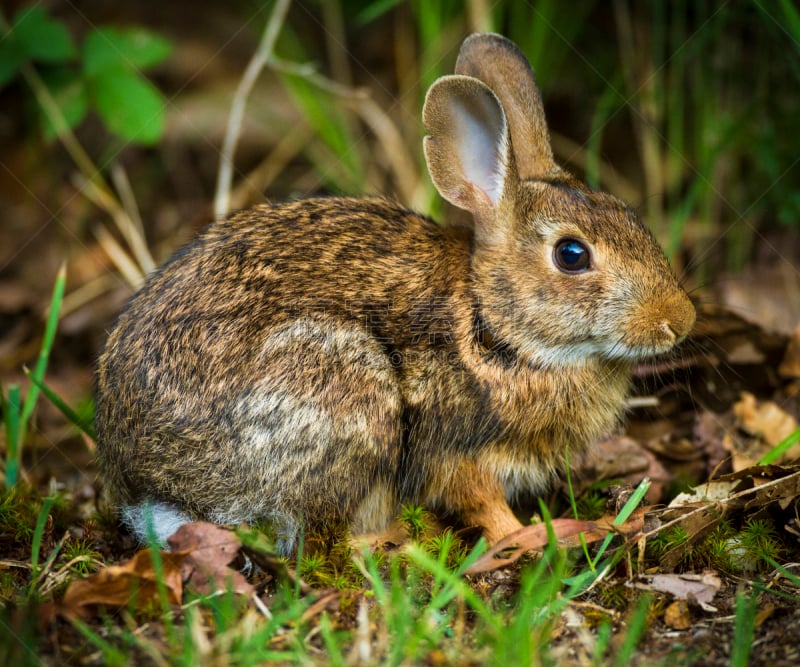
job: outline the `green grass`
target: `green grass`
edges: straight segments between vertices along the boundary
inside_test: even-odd
[[[755,632],[755,617],[757,609],[757,594],[747,595],[739,592],[736,597],[734,636],[730,666],[735,667],[745,667],[750,664],[749,660]]]
[[[14,488],[17,484],[22,454],[22,448],[27,436],[29,424],[38,399],[55,337],[66,283],[66,267],[62,265],[55,282],[41,345],[34,370],[28,374],[32,382],[25,397],[24,401],[20,401],[21,395],[19,386],[11,385],[6,393],[0,385],[0,406],[2,410],[6,436],[5,487]]]

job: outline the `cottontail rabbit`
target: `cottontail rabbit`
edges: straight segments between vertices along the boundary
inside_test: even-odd
[[[443,227],[386,199],[323,198],[252,208],[210,225],[147,280],[118,319],[99,361],[96,423],[101,470],[135,533],[164,539],[183,522],[201,518],[225,524],[258,519],[273,519],[288,553],[301,524],[312,530],[341,526],[356,532],[378,530],[399,513],[400,503],[412,502],[481,529],[490,543],[521,527],[506,501],[517,492],[542,489],[563,464],[567,447],[575,455],[616,425],[624,405],[632,361],[673,348],[692,328],[696,313],[653,238],[630,208],[608,194],[593,191],[554,164],[539,92],[530,66],[516,46],[497,34],[477,34],[463,42],[454,75],[440,78],[430,87],[424,107],[425,153],[431,177],[442,197],[473,214],[474,229]]]

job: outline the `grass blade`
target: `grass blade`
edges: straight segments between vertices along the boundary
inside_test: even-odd
[[[38,577],[38,567],[42,540],[45,526],[56,497],[51,496],[45,499],[38,515],[31,546],[31,586],[33,587]]]
[[[638,601],[635,609],[630,619],[623,643],[615,657],[613,664],[617,667],[623,667],[630,664],[633,653],[647,626],[647,616],[651,599],[650,595],[644,595]]]
[[[30,376],[41,382],[44,378],[58,323],[59,316],[64,294],[66,281],[66,265],[62,264],[59,270],[53,290],[49,311],[42,343],[36,365]],[[39,393],[39,387],[35,384],[29,389],[22,407],[19,430],[19,439],[20,449],[25,439],[27,428],[27,423],[34,409]]]
[[[749,658],[755,631],[755,619],[757,598],[755,594],[749,596],[737,594],[734,624],[733,642],[730,667],[746,667],[749,663]]]
[[[773,463],[786,453],[789,449],[800,441],[800,427],[776,445],[760,459],[759,465],[767,465]]]
[[[5,482],[7,488],[13,488],[16,484],[21,458],[21,451],[19,435],[20,425],[20,386],[11,384],[8,389],[8,397],[0,388],[0,398],[2,402],[3,417],[5,424],[7,451],[6,455]]]
[[[31,381],[53,404],[67,419],[71,423],[77,427],[84,433],[93,440],[97,439],[91,422],[84,419],[74,410],[51,388],[44,382],[35,377],[28,369],[25,369],[26,374]]]
[[[643,499],[652,484],[649,479],[645,478],[638,485],[613,522],[613,525],[621,525],[627,520]],[[613,533],[609,533],[604,540],[597,553],[593,562],[595,568],[605,551],[615,536]]]

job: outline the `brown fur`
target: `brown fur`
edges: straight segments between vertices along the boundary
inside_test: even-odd
[[[124,505],[152,500],[177,507],[191,517],[227,522],[273,517],[290,542],[301,521],[313,528],[347,526],[360,531],[380,529],[404,502],[420,503],[479,527],[494,541],[519,526],[505,499],[517,491],[540,489],[563,464],[566,447],[576,454],[616,424],[623,407],[632,359],[667,349],[689,332],[695,313],[653,239],[630,209],[608,195],[594,192],[553,165],[540,106],[528,128],[519,102],[487,86],[472,52],[506,63],[507,91],[528,87],[524,100],[539,99],[530,71],[514,46],[496,35],[481,35],[466,41],[458,63],[471,76],[444,77],[431,88],[426,106],[426,154],[434,182],[445,197],[474,213],[476,230],[443,227],[383,199],[317,199],[251,209],[211,225],[146,281],[113,328],[99,363],[97,402],[98,449],[105,478]],[[582,239],[592,250],[593,270],[567,275],[553,264],[553,246],[564,237]],[[520,160],[513,147],[526,140],[542,145]],[[474,150],[482,151],[480,163],[468,162]],[[475,126],[464,120],[475,111]]]

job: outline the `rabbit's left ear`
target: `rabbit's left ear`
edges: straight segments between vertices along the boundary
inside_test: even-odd
[[[495,210],[504,195],[511,194],[510,190],[516,182],[506,116],[496,95],[482,82],[472,77],[453,75],[440,78],[429,88],[423,110],[423,121],[428,134],[424,140],[424,151],[430,175],[437,189],[443,197],[455,205],[472,212],[478,222],[489,225],[495,217]]]
[[[542,178],[559,169],[554,162],[540,91],[536,82],[534,73],[526,57],[514,43],[500,35],[492,33],[477,33],[468,37],[461,46],[455,69],[456,74],[472,77],[484,82],[497,96],[507,118],[518,175],[521,180]]]

